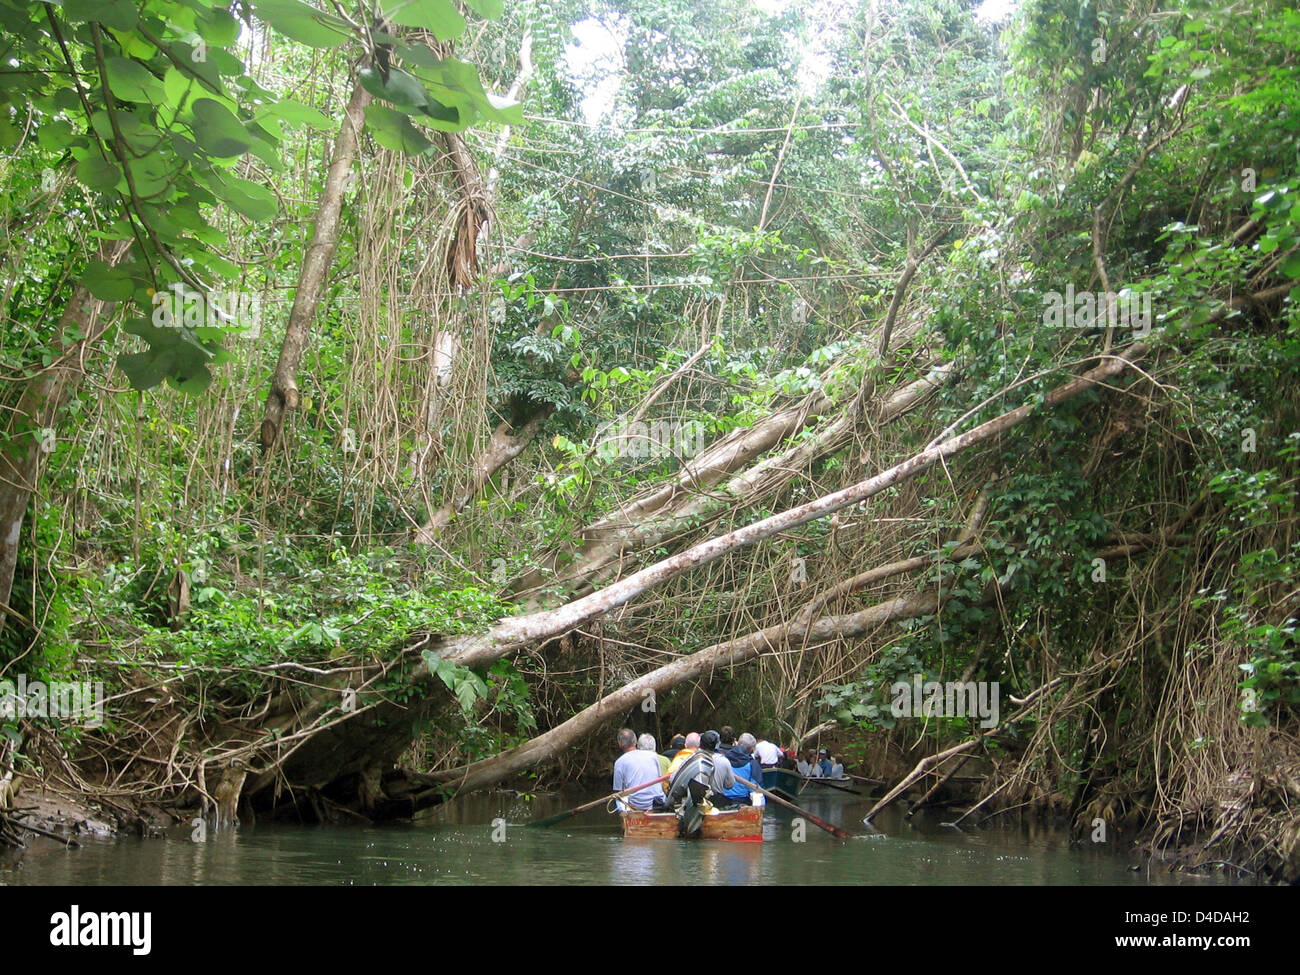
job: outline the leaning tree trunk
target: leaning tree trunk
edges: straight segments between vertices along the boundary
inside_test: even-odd
[[[316,315],[327,276],[337,249],[341,208],[349,174],[357,154],[360,135],[364,122],[364,111],[372,97],[357,79],[333,147],[333,156],[319,203],[313,235],[302,264],[289,320],[268,396],[260,434],[261,448],[268,452],[280,438],[286,410],[297,409],[300,398],[297,383],[297,374],[312,323]]]
[[[106,313],[113,304],[94,298],[84,286],[77,285],[56,327],[54,347],[55,361],[27,382],[17,402],[4,421],[4,443],[0,445],[0,630],[6,621],[25,514],[39,477],[42,456],[54,448],[53,431],[57,429],[59,415],[85,376],[84,364],[87,353],[97,344],[106,329],[110,316]],[[130,248],[130,241],[103,242],[96,257],[110,266],[118,264]]]
[[[940,595],[932,590],[887,601],[852,614],[825,617],[805,626],[797,618],[724,642],[680,658],[621,687],[554,728],[520,746],[463,768],[436,773],[429,777],[455,787],[459,792],[485,788],[512,774],[553,759],[613,717],[641,704],[652,693],[658,694],[680,684],[781,649],[858,636],[888,623],[934,613],[940,601]],[[408,802],[416,809],[435,799],[435,790],[413,796]]]
[[[746,466],[773,445],[790,439],[803,428],[810,411],[824,411],[830,405],[816,398],[798,407],[791,407],[755,425],[736,438],[725,438],[697,465],[690,465],[671,483],[585,528],[571,564],[549,574],[535,568],[510,585],[515,593],[544,585],[572,597],[585,595],[617,575],[626,561],[638,550],[657,548],[695,529],[705,518],[752,504],[794,480],[814,462],[839,451],[852,441],[856,417],[845,412],[803,442],[751,466]],[[877,421],[891,422],[916,406],[949,376],[949,367],[937,367],[931,375],[905,386],[882,404]],[[551,568],[558,564],[561,554],[558,550],[545,554],[542,564]],[[728,472],[737,472],[722,483]]]
[[[1135,342],[1123,354],[1110,356],[1094,368],[1045,394],[1039,402],[1032,402],[995,417],[962,434],[945,438],[889,469],[843,489],[705,541],[631,575],[599,591],[553,610],[503,620],[482,635],[448,638],[439,656],[465,667],[484,666],[527,645],[562,635],[631,601],[649,589],[734,552],[869,499],[898,484],[908,481],[946,458],[994,438],[1026,421],[1041,409],[1054,407],[1118,375],[1146,353],[1147,345]]]
[[[414,533],[415,544],[430,545],[438,533],[445,529],[455,515],[471,501],[495,474],[520,454],[532,440],[554,409],[549,405],[540,409],[512,435],[509,422],[504,422],[497,427],[484,451],[476,458],[474,476],[467,486],[450,499]]]

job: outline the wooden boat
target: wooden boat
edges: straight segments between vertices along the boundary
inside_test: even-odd
[[[773,766],[763,768],[762,775],[762,786],[789,801],[794,801],[807,785],[807,781],[795,770]]]
[[[699,834],[703,839],[719,839],[737,841],[762,842],[762,831],[763,807],[742,806],[728,811],[714,811],[702,817],[702,824]],[[621,813],[624,836],[632,838],[677,838],[680,834],[681,826],[678,814],[670,812],[657,813],[645,811],[628,810]]]

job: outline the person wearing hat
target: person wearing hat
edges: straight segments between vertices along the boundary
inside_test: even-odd
[[[834,766],[828,749],[821,749],[819,753],[819,758],[818,767],[820,775],[824,777],[832,777]]]
[[[700,735],[699,748],[694,752],[678,767],[669,783],[669,789],[665,801],[667,808],[674,809],[689,796],[697,806],[707,802],[720,807],[728,805],[723,794],[735,785],[735,778],[730,762],[723,756],[716,754],[720,739],[718,732],[710,730]]]
[[[686,745],[686,735],[679,733],[672,738],[668,748],[663,752],[659,753],[670,761],[681,751],[685,749]]]

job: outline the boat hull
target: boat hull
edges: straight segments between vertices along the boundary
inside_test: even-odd
[[[808,784],[795,770],[774,767],[763,768],[762,777],[762,786],[789,801],[795,800]]]
[[[703,815],[699,834],[700,838],[739,841],[762,842],[762,830],[763,807],[743,806],[735,809]],[[677,838],[680,834],[680,821],[676,813],[658,813],[630,810],[621,813],[624,836],[630,838]]]

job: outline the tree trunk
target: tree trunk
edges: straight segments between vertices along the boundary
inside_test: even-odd
[[[1029,403],[994,418],[962,434],[946,438],[881,473],[833,493],[705,541],[635,573],[599,591],[552,610],[505,619],[481,635],[451,637],[443,641],[439,656],[465,667],[484,666],[518,649],[562,635],[627,603],[649,589],[697,567],[705,565],[735,551],[866,500],[921,473],[946,458],[1018,426],[1043,407],[1051,408],[1117,375],[1146,353],[1147,345],[1135,342],[1121,355],[1110,356],[1088,372],[1048,392],[1039,403]],[[420,666],[413,676],[422,677],[428,671]]]
[[[83,379],[86,354],[98,343],[106,328],[112,304],[95,298],[81,285],[77,285],[56,327],[55,361],[26,383],[16,405],[4,421],[4,443],[0,445],[0,631],[6,621],[25,514],[32,494],[36,491],[43,455],[55,448],[54,432],[61,412]],[[95,257],[111,266],[120,262],[131,246],[129,241],[104,241]]]
[[[884,624],[935,612],[940,596],[932,591],[889,600],[852,614],[822,618],[807,626],[796,619],[777,624],[678,659],[643,676],[608,695],[551,730],[518,747],[460,769],[437,773],[429,777],[455,786],[459,792],[482,789],[520,771],[552,759],[610,719],[644,702],[652,692],[658,694],[682,683],[791,646],[808,645],[862,635]],[[421,798],[430,799],[429,793],[412,797],[418,809]]]
[[[364,123],[364,111],[372,98],[357,79],[334,145],[332,159],[318,207],[317,218],[311,241],[303,260],[289,320],[267,400],[260,438],[263,451],[268,451],[278,442],[282,429],[286,410],[295,410],[299,404],[297,374],[311,326],[316,315],[326,279],[337,249],[340,217],[344,193],[350,172],[357,155],[360,134]]]
[[[870,478],[820,498],[705,541],[589,595],[552,610],[504,620],[484,635],[449,640],[444,657],[464,666],[484,665],[521,647],[565,633],[586,622],[620,607],[646,590],[688,570],[709,563],[729,553],[862,502],[925,471],[942,460],[1018,426],[1039,410],[1040,403],[1028,403],[956,436],[947,437],[898,464]],[[1040,405],[1051,408],[1118,374],[1147,352],[1145,343],[1133,343],[1123,355],[1110,356],[1085,374],[1046,393]]]
[[[495,429],[488,445],[476,461],[474,478],[468,486],[456,496],[449,500],[416,531],[414,538],[415,544],[430,545],[438,533],[445,529],[453,517],[479,493],[494,474],[519,455],[534,438],[553,410],[553,406],[547,405],[534,414],[514,435],[510,434],[510,423],[504,422]]]
[[[660,546],[697,526],[704,517],[752,503],[793,480],[813,462],[840,450],[852,440],[854,417],[842,414],[807,441],[750,467],[753,462],[775,446],[796,436],[812,419],[830,410],[834,404],[820,392],[801,402],[769,416],[745,430],[730,433],[685,466],[673,481],[584,528],[578,546],[552,550],[541,557],[540,566],[512,581],[507,590],[517,595],[532,595],[528,605],[534,609],[542,604],[537,595],[543,587],[570,597],[585,595],[618,573],[628,556],[638,550]],[[886,401],[881,410],[880,420],[885,423],[906,413],[948,377],[948,367],[939,367],[930,376],[909,384]],[[573,560],[562,568],[557,568],[566,557]],[[728,475],[732,475],[720,489],[715,489]]]

